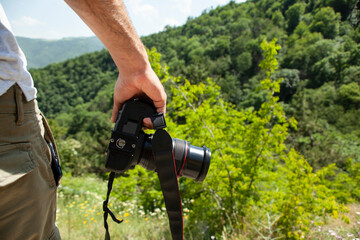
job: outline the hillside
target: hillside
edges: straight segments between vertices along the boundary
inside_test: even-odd
[[[359,149],[360,125],[359,121],[360,111],[360,39],[359,12],[356,8],[354,0],[341,1],[261,0],[252,0],[242,4],[229,3],[228,5],[204,12],[200,17],[188,20],[184,26],[173,28],[169,27],[163,32],[142,38],[146,46],[150,48],[155,47],[163,56],[162,61],[168,65],[171,74],[189,79],[193,83],[205,82],[207,77],[212,77],[221,87],[224,98],[236,105],[238,109],[259,108],[266,98],[264,91],[258,91],[260,81],[264,76],[259,70],[259,64],[262,58],[260,43],[264,38],[270,40],[276,37],[282,48],[279,53],[278,60],[280,65],[273,78],[283,78],[279,95],[289,116],[293,116],[299,121],[298,132],[292,132],[291,144],[303,153],[315,168],[321,167],[335,162],[344,169],[349,157],[360,161],[360,157],[354,149]]]
[[[358,119],[360,112],[360,57],[359,44],[360,40],[358,10],[354,9],[356,1],[344,1],[340,3],[332,1],[280,1],[261,0],[237,4],[231,1],[228,5],[204,12],[199,18],[189,19],[184,26],[167,29],[163,32],[145,37],[141,39],[148,48],[156,48],[162,55],[162,62],[168,65],[170,74],[188,79],[193,83],[205,82],[209,76],[221,87],[224,99],[236,105],[238,109],[259,108],[266,98],[264,91],[258,91],[260,81],[264,76],[258,66],[262,58],[261,41],[265,38],[270,40],[276,37],[281,47],[278,58],[280,65],[273,78],[283,78],[279,99],[285,104],[285,108],[289,116],[294,116],[299,122],[298,132],[292,132],[291,144],[303,153],[316,168],[335,162],[344,168],[349,157],[360,161],[360,157],[355,150],[359,148],[360,127]],[[40,106],[47,115],[54,116],[61,112],[67,111],[81,103],[86,103],[96,96],[104,84],[114,81],[116,73],[114,65],[106,52],[87,55],[34,71],[35,84],[39,87],[39,98]]]
[[[206,11],[199,18],[189,18],[185,25],[178,27],[168,27],[165,31],[141,38],[147,47],[157,49],[149,52],[151,62],[156,72],[163,81],[168,95],[168,124],[172,136],[187,140],[196,146],[207,145],[213,150],[211,167],[207,180],[201,186],[186,180],[180,180],[180,188],[185,206],[199,211],[189,213],[189,229],[194,235],[203,233],[204,239],[209,239],[212,233],[220,238],[228,233],[250,231],[249,240],[265,236],[299,240],[329,216],[339,215],[347,210],[339,203],[360,202],[360,164],[360,36],[359,13],[353,0],[255,0],[238,4],[231,1],[225,6]],[[118,72],[107,51],[103,50],[31,71],[40,94],[38,99],[41,110],[50,118],[63,158],[64,169],[74,175],[79,175],[94,172],[102,176],[104,155],[111,127],[109,120],[111,111],[113,86]],[[150,212],[162,206],[161,193],[154,176],[137,168],[128,175],[120,177],[126,185],[116,184],[117,198],[123,201],[133,200]],[[245,229],[249,226],[257,226],[261,230]],[[264,227],[272,221],[274,225]],[[190,109],[189,102],[196,110]]]
[[[28,65],[28,69],[33,68],[37,68],[46,66],[50,64],[59,62],[82,55],[83,54],[98,51],[104,48],[103,44],[99,41],[97,37],[87,37],[69,38],[65,38],[58,40],[54,40],[34,39],[22,37],[16,37],[18,43],[27,57]]]
[[[282,47],[279,58],[280,68],[278,75],[285,78],[282,85],[284,89],[280,99],[288,102],[298,87],[302,82],[308,88],[318,88],[326,82],[344,82],[355,81],[359,83],[358,53],[359,33],[359,12],[355,8],[356,0],[341,1],[321,0],[306,1],[284,0],[280,1],[272,0],[252,0],[240,5],[231,2],[226,6],[206,11],[199,18],[189,19],[184,26],[173,28],[169,27],[163,32],[142,38],[146,46],[150,48],[155,47],[163,56],[163,61],[169,65],[171,74],[184,76],[194,82],[202,82],[208,77],[215,78],[220,85],[230,101],[243,107],[254,106],[255,102],[249,102],[248,96],[252,98],[252,94],[259,70],[258,64],[262,58],[260,44],[264,38],[269,39],[277,38],[279,43]]]

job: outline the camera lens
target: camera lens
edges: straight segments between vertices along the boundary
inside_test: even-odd
[[[183,176],[189,178],[195,179],[195,181],[202,182],[205,178],[207,174],[210,165],[211,153],[210,149],[205,146],[201,147],[194,146],[189,144],[189,142],[182,140],[174,138],[173,141],[173,145],[175,160],[177,167],[177,172],[178,176]]]
[[[201,147],[194,146],[189,144],[189,142],[174,138],[172,140],[176,167],[178,176],[182,176],[193,179],[198,182],[202,182],[205,178],[207,174],[210,164],[211,157],[211,153],[210,149],[205,146]],[[156,169],[155,163],[152,152],[151,145],[151,137],[147,137],[144,142],[144,145],[140,160],[139,160],[138,164],[147,169],[153,171]]]

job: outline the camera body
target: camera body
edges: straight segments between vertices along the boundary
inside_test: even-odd
[[[162,113],[157,113],[154,105],[142,99],[133,99],[124,103],[121,110],[119,111],[115,125],[112,131],[111,137],[107,152],[105,167],[114,172],[123,173],[129,169],[133,169],[136,165],[140,165],[145,168],[152,171],[156,171],[154,156],[152,149],[152,134],[146,134],[142,129],[142,123],[144,118],[150,117],[153,123],[154,129],[161,129],[166,127],[164,116]],[[195,179],[197,181],[203,181],[208,171],[210,163],[211,155],[210,149],[204,146],[202,148],[190,145],[187,141],[176,139],[172,139],[173,151],[177,175]]]

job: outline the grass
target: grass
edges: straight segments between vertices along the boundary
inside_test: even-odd
[[[105,234],[105,230],[103,226],[103,215],[102,204],[104,200],[107,189],[106,182],[94,176],[78,177],[64,176],[59,189],[57,217],[57,224],[59,228],[62,239],[76,239],[80,240],[99,239],[103,239]],[[110,198],[109,207],[119,219],[124,219],[123,223],[119,224],[114,223],[109,215],[108,220],[110,234],[113,239],[170,239],[171,237],[168,227],[168,223],[167,216],[164,209],[158,209],[153,213],[146,215],[141,206],[137,206],[134,202],[116,202],[115,198]]]
[[[358,203],[356,204],[352,204],[348,205],[349,211],[350,212],[346,215],[350,218],[350,222],[351,223],[347,224],[339,218],[335,219],[329,219],[328,223],[324,226],[314,227],[308,239],[317,239],[321,240],[334,239],[340,240],[338,239],[360,240],[360,204]]]
[[[64,176],[59,189],[57,217],[57,224],[59,228],[62,239],[67,240],[76,239],[81,240],[104,239],[105,231],[103,224],[103,217],[102,204],[104,200],[107,189],[107,182],[93,175],[83,177],[78,177]],[[171,239],[167,216],[165,209],[157,209],[152,213],[146,214],[141,206],[137,206],[136,201],[126,202],[118,202],[114,197],[110,197],[109,207],[118,218],[125,220],[120,225],[113,222],[109,215],[108,220],[110,234],[113,239],[130,239],[135,240],[140,239],[159,240]],[[348,205],[349,211],[348,216],[350,220],[350,225],[339,219],[329,219],[328,223],[324,226],[314,226],[307,239],[317,239],[321,240],[334,239],[341,239],[360,240],[360,203]],[[229,240],[264,239],[255,233],[245,232],[228,234],[226,228],[219,239]],[[187,231],[186,224],[186,209],[184,209],[185,231]],[[194,234],[194,236],[199,236],[199,234]],[[256,238],[248,236],[257,236]]]

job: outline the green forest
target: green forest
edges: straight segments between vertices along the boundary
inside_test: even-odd
[[[189,18],[184,26],[176,27],[167,26],[162,32],[144,37],[142,41],[147,48],[152,66],[164,85],[168,96],[167,115],[167,129],[173,138],[183,139],[196,146],[207,145],[213,152],[208,176],[203,183],[196,183],[189,179],[180,178],[179,182],[185,217],[185,239],[341,239],[360,239],[360,33],[358,0],[249,0],[243,4],[230,1],[227,5],[204,11],[199,17]],[[108,52],[103,50],[30,71],[37,87],[39,106],[49,120],[56,138],[64,174],[61,195],[70,200],[80,192],[65,187],[70,179],[93,176],[101,182],[107,178],[107,171],[104,167],[105,153],[113,126],[110,121],[113,89],[118,72]],[[155,173],[137,167],[116,179],[112,196],[115,202],[132,203],[142,214],[151,216],[164,207],[160,185]],[[319,231],[335,220],[342,229]],[[150,239],[167,239],[167,229]],[[116,205],[118,212],[125,211],[126,205]]]

